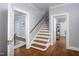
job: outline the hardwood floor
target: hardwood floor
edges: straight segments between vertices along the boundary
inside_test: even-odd
[[[15,49],[15,56],[79,56],[79,52],[71,50],[67,50],[66,47],[65,38],[63,37],[61,37],[60,40],[57,40],[55,45],[51,46],[45,51],[40,51],[33,48],[28,49],[24,48],[26,47],[24,46],[20,48]]]

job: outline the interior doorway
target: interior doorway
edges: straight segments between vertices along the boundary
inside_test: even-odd
[[[27,50],[29,47],[30,49],[30,45],[29,41],[30,43],[29,36],[29,13],[23,10],[13,7],[10,5],[9,4],[8,13],[8,54],[9,56],[13,56],[14,54],[14,49],[18,48],[24,45],[26,45]]]
[[[56,43],[56,41],[61,39],[62,36],[65,40],[66,42],[66,48],[68,48],[69,44],[69,14],[67,13],[61,13],[63,14],[59,14],[53,15],[51,17],[51,43],[54,44]]]
[[[56,40],[57,40],[61,39],[59,38],[62,37],[66,38],[66,31],[67,33],[66,26],[66,16],[64,15],[60,15],[62,16],[57,16],[53,17],[55,18],[54,22],[56,19],[56,27],[54,26],[56,29]],[[54,25],[55,25],[55,24],[54,23]]]
[[[25,27],[25,22],[26,24],[25,19],[26,15],[24,13],[16,11],[15,9],[14,12],[14,49],[18,48],[26,44],[26,40],[25,35],[26,37],[25,32],[26,34]]]

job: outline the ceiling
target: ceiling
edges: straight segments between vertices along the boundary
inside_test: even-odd
[[[38,8],[43,11],[45,11],[49,10],[49,7],[54,6],[61,4],[63,3],[31,3]]]

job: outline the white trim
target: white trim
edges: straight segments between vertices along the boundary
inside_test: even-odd
[[[54,35],[54,40],[53,41],[55,45],[56,39],[56,20],[57,22],[56,18],[53,18],[54,26],[54,33],[53,31]]]
[[[29,13],[28,12],[15,7],[13,7],[13,8],[14,11],[18,11],[25,14],[26,16],[25,25],[26,23],[25,30],[27,30],[26,28],[28,27],[28,35],[26,37],[26,48],[29,49],[30,47],[29,34]],[[27,31],[24,33],[27,34]],[[28,21],[28,22],[27,23],[27,21]]]
[[[79,51],[79,48],[70,46],[71,47],[67,48],[75,51]]]
[[[65,3],[61,4],[54,6],[49,7],[49,10],[51,8],[55,8],[60,7],[71,4],[72,3]]]
[[[55,26],[54,25],[52,22],[53,22],[52,18],[52,14],[50,20],[49,26],[50,24],[50,44],[53,45],[53,40],[54,34],[53,36],[54,31],[53,30],[55,29],[51,28]]]
[[[48,44],[49,43],[46,44],[34,41],[33,40],[32,44],[42,45],[43,46],[47,46]]]
[[[44,33],[40,32],[37,34],[43,34],[41,35],[45,34],[50,35],[50,33]]]
[[[47,42],[49,42],[49,38],[48,40],[45,40],[37,38],[38,39],[34,39],[37,40]]]
[[[68,37],[66,38],[66,48],[68,48],[69,47],[69,13],[59,13],[59,14],[54,14],[54,15],[51,15],[51,27],[54,27],[52,26],[52,21],[54,16],[66,15],[66,17],[67,19],[66,20],[68,21],[66,23],[67,23],[67,34],[66,37]],[[51,44],[54,44],[53,41],[51,41]],[[53,38],[54,41],[54,38],[51,36],[51,38]],[[53,33],[50,34],[53,35]],[[52,39],[51,39],[52,40]]]
[[[13,10],[16,11],[29,15],[29,13],[28,12],[15,7],[13,7]]]
[[[47,30],[39,30],[42,31],[49,31]]]
[[[67,25],[66,23],[67,27],[67,32],[66,37],[67,35],[66,40],[66,48],[70,47],[69,46],[69,13],[66,14],[67,18]]]
[[[27,46],[26,47],[27,49],[30,48],[30,39],[29,39],[29,17],[30,17],[29,13],[27,11],[21,10],[22,9],[16,8],[16,7],[12,7],[11,4],[8,4],[8,40],[10,44],[8,44],[8,48],[7,51],[8,52],[7,55],[9,56],[10,55],[10,56],[13,56],[14,55],[14,46],[13,45],[14,45],[14,38],[12,38],[13,39],[13,41],[10,42],[10,40],[11,38],[9,38],[14,36],[14,33],[12,33],[12,35],[10,34],[10,31],[14,31],[14,30],[12,30],[10,27],[11,27],[10,25],[10,20],[12,20],[12,24],[14,24],[14,12],[15,10],[25,14],[27,19],[26,19],[28,21],[26,26],[28,26],[28,35],[26,36],[26,44]],[[13,28],[14,26],[12,26]],[[25,21],[26,22],[26,21]],[[26,24],[26,23],[25,23]],[[11,51],[10,51],[11,50]]]
[[[37,37],[41,37],[49,39],[50,37],[50,36],[38,35],[35,36]]]
[[[7,38],[8,42],[7,47],[7,55],[9,56],[13,56],[14,55],[14,51],[13,44],[14,46],[14,41],[13,36],[14,38],[14,33],[10,33],[14,31],[15,30],[11,28],[11,26],[12,25],[13,28],[14,26],[12,24],[14,23],[13,18],[14,20],[13,16],[14,17],[13,13],[14,15],[10,2],[8,5],[8,30],[7,28],[8,31],[7,36],[8,34]],[[11,22],[12,19],[13,22]]]
[[[45,49],[33,46],[30,47],[43,51],[44,51],[48,49],[50,45],[50,43],[48,43],[48,46],[47,44]]]
[[[30,47],[34,48],[38,50],[45,51],[46,49],[39,48],[39,47],[32,46]]]

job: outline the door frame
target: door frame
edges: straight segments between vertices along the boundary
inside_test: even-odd
[[[7,55],[11,55],[11,56],[14,55],[14,12],[15,10],[25,14],[26,16],[25,17],[26,20],[25,20],[25,25],[26,25],[25,28],[28,28],[27,30],[27,32],[25,31],[26,32],[25,35],[27,34],[27,36],[24,37],[26,38],[26,47],[28,49],[30,48],[30,39],[29,39],[29,35],[31,34],[29,33],[29,17],[30,17],[29,12],[20,9],[16,7],[12,7],[11,4],[8,4],[8,39],[7,40],[8,40],[8,48],[7,51],[8,52]],[[10,48],[9,45],[11,45],[10,43],[12,43],[13,45],[11,47],[13,48]],[[10,22],[12,22],[13,25],[10,25],[11,23]],[[12,54],[11,51],[8,50],[12,49]],[[12,29],[11,29],[11,26],[12,26]],[[11,19],[12,21],[10,21]],[[12,31],[12,33],[10,33]],[[26,29],[25,29],[26,30]]]
[[[25,17],[26,21],[25,19],[25,26],[26,24],[25,29],[26,30],[28,31],[25,31],[25,35],[27,34],[26,38],[25,36],[26,39],[26,48],[29,49],[30,48],[29,43],[30,45],[29,41],[29,13],[28,12],[15,7],[13,7],[13,12],[16,11],[20,12],[26,15]],[[27,27],[28,29],[28,30],[26,29]]]
[[[55,40],[57,40],[53,38],[57,36],[54,36],[53,32],[54,34],[54,16],[57,16],[66,15],[66,31],[67,29],[66,36],[66,47],[68,50],[69,46],[69,13],[61,13],[57,14],[51,15],[50,23],[51,35],[51,40],[50,44],[53,45]],[[53,28],[52,29],[52,27],[53,27]]]

